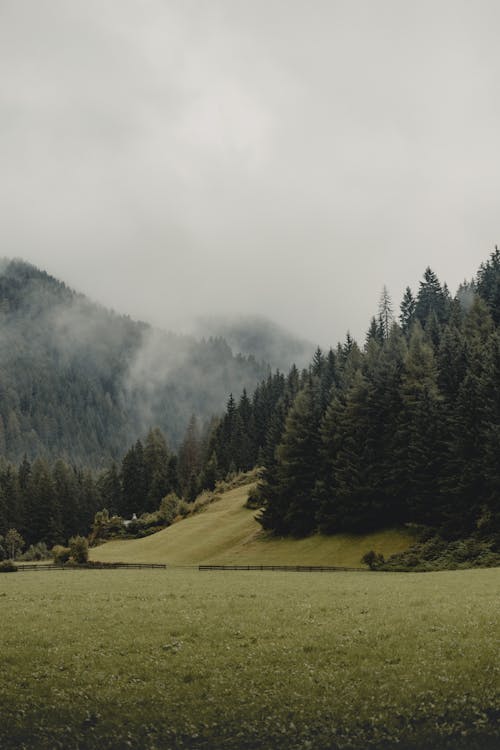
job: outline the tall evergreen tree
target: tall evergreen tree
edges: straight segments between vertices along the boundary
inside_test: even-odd
[[[428,266],[424,273],[423,281],[420,282],[420,287],[415,306],[415,315],[418,320],[424,329],[433,314],[439,323],[444,322],[446,315],[446,298],[442,287],[434,271]]]
[[[415,319],[416,301],[411,290],[407,285],[400,307],[400,323],[402,330],[405,334],[408,334]]]
[[[394,322],[394,317],[392,303],[387,287],[384,285],[380,296],[378,318],[380,331],[383,339],[387,339],[389,337],[390,331]]]
[[[148,490],[147,473],[142,442],[139,439],[127,452],[123,459],[121,467],[121,474],[122,494],[120,510],[120,515],[130,518],[134,512],[138,515],[144,511],[147,503]]]
[[[277,449],[277,493],[271,498],[265,498],[267,502],[261,521],[266,529],[272,522],[276,531],[289,533],[300,536],[310,533],[316,526],[316,502],[313,492],[319,464],[319,429],[321,416],[319,400],[319,382],[311,376],[304,388],[299,392],[287,417],[282,440]]]
[[[437,371],[432,347],[427,343],[421,328],[417,323],[413,329],[402,373],[400,390],[401,408],[395,440],[394,459],[394,474],[395,488],[398,495],[406,500],[406,515],[416,521],[433,524],[437,519],[436,502],[443,460],[441,405],[442,398],[437,385]]]

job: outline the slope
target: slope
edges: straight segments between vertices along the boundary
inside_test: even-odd
[[[11,461],[19,462],[25,453],[30,460],[41,454],[48,458],[63,457],[68,461],[100,467],[120,457],[130,444],[154,426],[159,426],[174,445],[179,444],[193,412],[203,420],[222,411],[230,392],[240,393],[244,386],[250,390],[267,374],[267,367],[257,363],[253,357],[234,356],[230,346],[221,338],[199,341],[194,338],[161,331],[95,304],[46,273],[21,261],[2,260],[0,264],[0,454]]]
[[[287,564],[359,566],[362,555],[372,548],[386,556],[405,549],[411,544],[411,537],[404,532],[397,530],[387,530],[359,536],[345,534],[332,536],[315,535],[300,540],[272,538],[262,533],[260,525],[255,521],[255,511],[246,508],[245,503],[250,485],[223,493],[220,500],[207,507],[205,511],[181,521],[162,531],[142,539],[123,541],[112,541],[91,550],[91,559],[103,561],[138,562],[153,562],[177,565],[188,564]]]

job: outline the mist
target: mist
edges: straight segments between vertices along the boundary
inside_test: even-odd
[[[44,272],[24,263],[0,261],[0,452],[10,460],[20,461],[25,454],[30,458],[43,455],[49,458],[63,457],[69,461],[100,467],[114,459],[120,459],[126,449],[154,427],[160,427],[173,449],[177,449],[193,414],[199,418],[202,426],[223,412],[230,393],[238,400],[244,388],[251,394],[254,388],[269,372],[269,366],[253,357],[234,353],[228,343],[218,336],[200,339],[160,330],[117,314],[93,302]]]
[[[347,329],[361,339],[386,283],[396,308],[408,283],[415,290],[427,264],[454,290],[464,278],[470,278],[497,240],[500,191],[498,139],[500,116],[497,92],[500,58],[496,35],[500,20],[500,5],[492,1],[402,3],[396,0],[369,2],[237,1],[91,0],[69,3],[64,0],[0,0],[0,190],[2,254],[31,261],[105,305],[164,329],[192,333],[199,317],[263,315],[308,340],[327,346],[343,338]]]

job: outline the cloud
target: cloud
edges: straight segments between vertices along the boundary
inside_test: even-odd
[[[24,256],[105,304],[167,328],[186,328],[200,314],[263,314],[324,345],[342,338],[347,328],[362,337],[385,282],[396,304],[407,284],[416,288],[423,269],[430,264],[454,289],[464,276],[470,277],[498,238],[500,175],[497,141],[500,117],[496,85],[500,71],[500,55],[495,37],[500,11],[497,3],[425,2],[414,5],[388,0],[380,2],[273,2],[116,0],[69,3],[62,0],[2,0],[0,7],[0,189],[2,254]]]

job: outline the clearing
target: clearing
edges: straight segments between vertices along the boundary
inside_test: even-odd
[[[251,484],[224,493],[220,499],[208,506],[202,512],[178,522],[163,530],[143,539],[112,541],[91,550],[91,559],[103,561],[157,563],[176,565],[213,564],[314,565],[330,565],[352,567],[361,567],[361,556],[372,548],[386,556],[406,549],[412,542],[411,536],[403,530],[387,530],[365,535],[353,535],[343,534],[332,536],[316,535],[298,540],[267,537],[255,519],[256,511],[246,508],[245,504]]]

